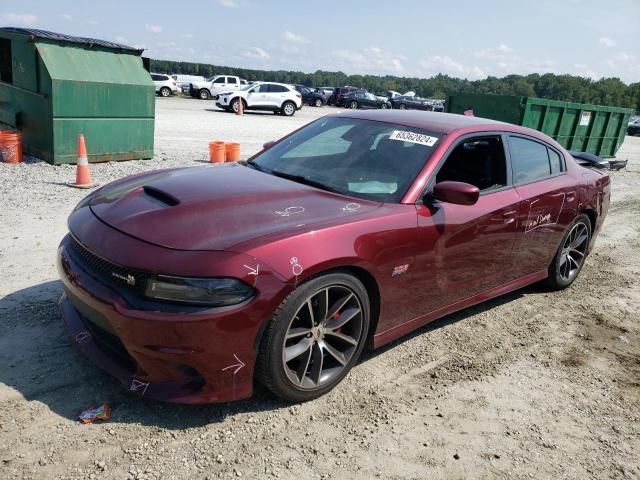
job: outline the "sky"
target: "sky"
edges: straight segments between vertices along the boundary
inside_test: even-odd
[[[73,35],[93,37],[145,48],[145,56],[160,59],[198,62],[245,68],[297,70],[307,72],[319,70],[342,71],[348,74],[367,74],[427,77],[440,73],[473,80],[511,74],[548,73],[566,73],[592,78],[617,77],[627,83],[640,82],[640,0],[529,0],[369,1],[207,0],[128,0],[83,0],[0,0],[0,26],[24,26]]]

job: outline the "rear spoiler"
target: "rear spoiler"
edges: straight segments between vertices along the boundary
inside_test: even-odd
[[[568,151],[576,161],[581,166],[599,169],[609,169],[618,170],[626,167],[627,160],[606,160],[596,155],[590,153],[573,151]]]

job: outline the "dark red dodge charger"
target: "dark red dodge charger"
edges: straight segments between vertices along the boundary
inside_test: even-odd
[[[266,147],[247,162],[155,171],[118,180],[92,193],[77,206],[69,218],[69,231],[58,249],[58,264],[65,292],[61,300],[62,315],[78,348],[135,393],[160,400],[189,403],[230,401],[251,396],[255,380],[287,400],[302,401],[320,396],[337,385],[357,361],[365,345],[376,348],[446,314],[536,282],[545,281],[551,289],[565,288],[575,280],[604,220],[610,197],[609,176],[578,165],[558,143],[536,131],[474,117],[425,112],[391,111],[351,112],[325,116]]]

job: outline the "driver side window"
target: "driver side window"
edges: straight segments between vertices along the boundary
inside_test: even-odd
[[[466,140],[455,147],[436,176],[436,183],[444,181],[455,181],[468,183],[477,187],[482,192],[487,192],[499,189],[507,186],[507,176],[506,161],[503,143],[501,136],[487,136]]]

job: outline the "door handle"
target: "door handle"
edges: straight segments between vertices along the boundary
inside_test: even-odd
[[[517,215],[517,211],[513,210],[515,211],[512,211],[504,212],[491,218],[492,221],[506,224],[513,223],[515,220]]]

